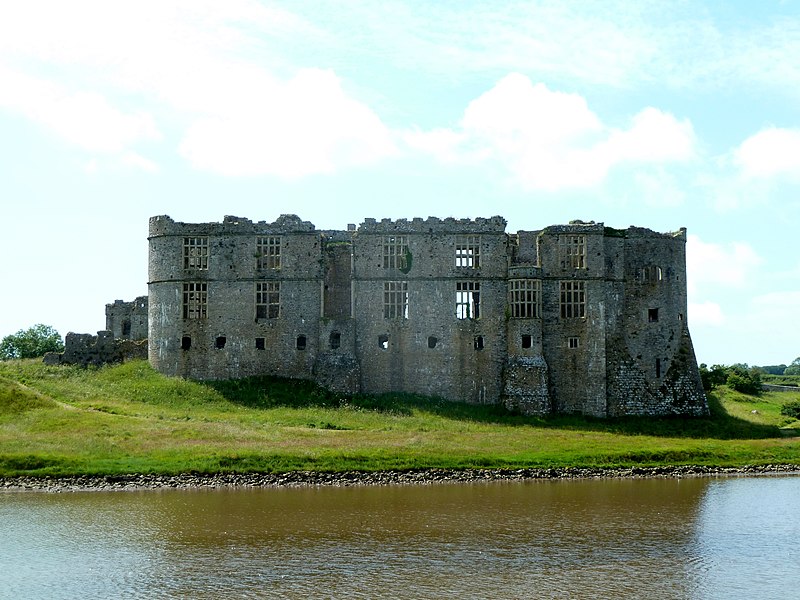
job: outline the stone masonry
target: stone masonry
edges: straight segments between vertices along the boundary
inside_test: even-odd
[[[227,215],[221,223],[182,223],[161,215],[150,219],[148,299],[107,305],[108,328],[118,337],[142,335],[136,313],[145,305],[148,315],[149,360],[156,369],[168,375],[200,379],[238,378],[265,374],[310,379],[342,393],[409,392],[474,403],[500,403],[526,414],[577,413],[598,416],[639,415],[705,415],[708,410],[686,321],[685,230],[660,234],[644,228],[612,229],[600,223],[578,221],[509,235],[504,218],[367,220],[344,231],[322,231],[294,215],[284,215],[271,224]]]

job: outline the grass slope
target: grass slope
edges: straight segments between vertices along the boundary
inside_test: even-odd
[[[163,377],[142,360],[99,369],[45,366],[39,361],[0,362],[0,476],[153,473],[157,474],[311,470],[327,471],[426,468],[612,467],[693,464],[721,466],[800,462],[800,447],[794,437],[800,422],[779,415],[782,404],[800,398],[800,391],[747,396],[722,388],[710,396],[712,417],[701,419],[663,418],[630,418],[603,420],[571,416],[528,417],[512,414],[498,406],[475,406],[404,394],[346,397],[335,395],[308,382],[266,378],[202,383]]]

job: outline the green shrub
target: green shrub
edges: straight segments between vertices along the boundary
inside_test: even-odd
[[[800,419],[800,400],[795,400],[787,403],[782,407],[780,411],[782,415],[797,419]]]

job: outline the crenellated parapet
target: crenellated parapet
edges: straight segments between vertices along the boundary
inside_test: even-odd
[[[421,233],[464,234],[501,233],[505,232],[507,221],[502,216],[494,216],[489,218],[464,219],[428,217],[427,219],[415,218],[411,220],[403,219],[394,220],[386,218],[379,221],[373,218],[366,218],[358,228],[358,233],[372,233],[376,234],[395,233]]]

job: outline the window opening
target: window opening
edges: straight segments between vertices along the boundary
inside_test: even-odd
[[[657,358],[655,362],[655,366],[656,378],[660,378],[661,376],[661,360]]]
[[[185,351],[190,349],[191,347],[191,337],[187,336],[183,336],[181,342],[181,349]]]
[[[330,349],[339,349],[341,342],[341,336],[340,332],[336,331],[332,331],[329,337]]]
[[[261,337],[257,337],[259,338],[255,338],[255,348],[258,350],[265,350],[265,338]]]
[[[541,282],[537,280],[525,279],[509,280],[509,301],[511,316],[513,318],[540,318],[541,286]]]
[[[476,336],[474,339],[474,349],[477,350],[483,350],[484,348],[484,340],[483,336]]]
[[[386,334],[382,334],[378,336],[378,343],[380,348],[386,350],[384,349],[388,349],[389,345],[389,336]]]
[[[296,348],[299,350],[305,350],[306,348],[306,336],[304,335],[298,335],[296,341]]]
[[[390,281],[384,283],[384,319],[401,318],[408,319],[408,291],[407,282],[403,281]]]
[[[480,283],[473,281],[467,281],[463,282],[456,282],[456,317],[459,319],[478,319],[480,316]]]
[[[256,298],[255,302],[256,310],[256,320],[278,318],[280,311],[280,282],[271,281],[269,282],[260,282],[256,283]]]
[[[256,248],[257,270],[275,269],[276,270],[281,268],[281,238],[277,236],[256,237]]]
[[[208,237],[185,237],[183,248],[184,269],[191,269],[208,270]]]
[[[438,341],[438,339],[434,336],[429,336],[427,342],[430,349],[436,348]]]
[[[655,266],[651,265],[643,268],[642,273],[642,278],[644,282],[659,282],[663,280],[663,272],[661,266]]]
[[[583,281],[562,281],[560,284],[560,310],[561,318],[585,318],[585,286]]]
[[[455,256],[455,267],[480,268],[480,236],[474,235],[461,235],[456,237]]]
[[[525,349],[530,349],[532,346],[532,336],[530,335],[522,335],[521,344],[522,348]]]
[[[567,235],[559,235],[559,245],[561,261],[561,267],[564,269],[586,269],[586,239],[584,235]]]
[[[215,348],[218,349],[222,349],[225,347],[226,343],[226,337],[224,336],[220,336],[216,338],[215,343]]]
[[[401,235],[396,236],[383,236],[382,251],[383,249],[383,265],[384,269],[397,269],[407,271],[409,268],[408,260],[409,254],[407,236]]]
[[[122,325],[122,337],[126,337],[130,336],[131,330],[131,321],[128,319],[124,319]]]
[[[203,319],[207,318],[207,283],[192,282],[183,284],[183,319]]]
[[[571,349],[575,349],[579,348],[580,342],[579,338],[577,337],[569,337],[568,340],[568,348]]]
[[[657,322],[659,319],[659,309],[657,308],[652,308],[648,309],[648,321],[651,322]]]

